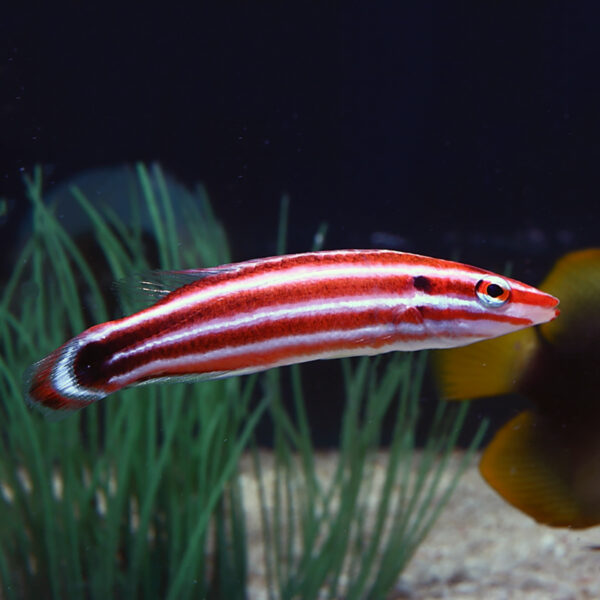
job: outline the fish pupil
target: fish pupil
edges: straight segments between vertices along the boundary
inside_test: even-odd
[[[504,291],[500,285],[493,283],[491,283],[487,288],[486,292],[489,296],[493,298],[497,298],[501,296],[504,292]]]

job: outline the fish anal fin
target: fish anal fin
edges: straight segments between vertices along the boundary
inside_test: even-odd
[[[461,347],[444,350],[438,350],[432,353],[433,366],[440,393],[443,398],[451,400],[460,400],[499,395],[516,391],[519,378],[538,343],[534,330],[528,328],[504,336]]]
[[[484,452],[479,467],[482,476],[505,500],[540,523],[556,527],[586,528],[600,523],[599,511],[590,512],[573,481],[573,454],[561,436],[549,428],[547,422],[532,411],[525,411],[515,417],[500,429]]]

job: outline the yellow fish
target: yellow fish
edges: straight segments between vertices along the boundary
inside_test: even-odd
[[[559,260],[539,288],[559,298],[561,310],[559,318],[535,328],[524,329],[512,334],[456,349],[438,351],[432,356],[442,396],[448,399],[469,399],[513,393],[523,394],[533,402],[533,409],[520,413],[501,428],[483,453],[479,468],[484,479],[507,501],[540,523],[557,527],[585,528],[600,524],[600,401],[596,399],[600,386],[600,247],[569,253]]]

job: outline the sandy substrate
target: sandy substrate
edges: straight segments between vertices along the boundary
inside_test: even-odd
[[[390,598],[432,599],[436,598],[501,600],[510,599],[543,600],[600,599],[600,551],[593,548],[600,545],[600,527],[576,531],[549,528],[539,525],[507,504],[486,485],[474,464],[465,474],[438,521],[403,574],[394,593]],[[262,560],[262,540],[257,502],[248,501],[247,505],[249,530],[248,536],[252,549],[251,553],[249,598],[258,600],[267,597],[264,587],[264,564]],[[319,470],[326,478],[336,461],[335,455],[327,454],[319,457]],[[251,491],[256,485],[245,460],[245,487]]]

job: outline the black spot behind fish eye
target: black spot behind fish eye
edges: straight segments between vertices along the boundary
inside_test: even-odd
[[[417,276],[413,278],[413,284],[416,289],[422,291],[426,293],[430,293],[432,286],[430,279],[424,276]]]
[[[501,296],[504,292],[503,288],[499,285],[494,283],[492,283],[487,286],[486,292],[489,296],[493,298],[497,298]]]

